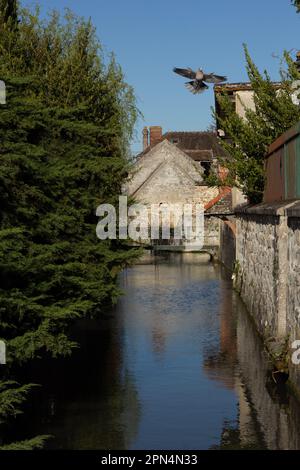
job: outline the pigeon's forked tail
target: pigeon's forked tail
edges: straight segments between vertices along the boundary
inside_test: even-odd
[[[197,80],[193,80],[185,83],[186,88],[194,94],[198,94],[204,92],[208,87],[206,84],[201,81]]]

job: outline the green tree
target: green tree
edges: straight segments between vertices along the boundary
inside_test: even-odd
[[[288,53],[284,53],[287,66],[287,70],[281,72],[282,81],[277,85],[272,82],[267,72],[261,74],[253,62],[246,47],[244,45],[248,76],[254,95],[255,110],[245,109],[245,119],[239,116],[233,108],[226,92],[218,97],[219,105],[223,112],[223,117],[215,116],[218,120],[218,126],[225,130],[226,140],[222,140],[221,144],[227,152],[228,158],[220,159],[220,163],[228,170],[227,180],[220,181],[214,174],[209,177],[209,183],[213,185],[226,185],[239,187],[248,198],[251,203],[261,202],[264,188],[264,159],[269,145],[284,132],[300,120],[300,108],[293,103],[291,97],[293,80],[300,78],[299,73]]]
[[[116,203],[128,170],[128,150],[137,113],[132,88],[124,82],[123,72],[113,56],[105,57],[91,22],[76,17],[68,10],[62,19],[56,11],[46,21],[40,18],[38,8],[34,11],[21,8],[14,2],[2,2],[0,21],[0,78],[6,82],[7,104],[0,108],[0,336],[7,342],[8,368],[15,363],[21,364],[46,353],[53,357],[70,354],[76,344],[69,338],[68,331],[71,322],[80,317],[101,314],[106,305],[116,300],[120,292],[115,279],[119,270],[133,259],[133,251],[117,241],[101,241],[96,238],[96,207],[103,202]]]
[[[1,23],[6,26],[7,29],[14,29],[17,25],[17,0],[0,0],[0,11]]]

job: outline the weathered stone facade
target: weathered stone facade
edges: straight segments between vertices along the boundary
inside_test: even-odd
[[[164,141],[158,144],[149,152],[138,160],[134,168],[132,176],[126,188],[128,193],[140,202],[148,204],[165,203],[173,204],[180,203],[203,202],[203,205],[218,194],[217,188],[210,188],[206,186],[199,186],[203,184],[203,169],[182,151],[165,139]]]
[[[246,302],[249,311],[255,313],[258,328],[264,335],[278,334],[277,320],[278,292],[278,285],[276,281],[278,274],[278,252],[276,249],[278,238],[278,217],[262,215],[245,214],[237,218],[236,224],[237,228],[236,251],[236,284],[242,297]]]
[[[218,188],[213,188],[205,185],[203,178],[204,168],[196,161],[176,145],[171,143],[167,138],[156,144],[146,152],[141,154],[136,163],[131,176],[124,190],[124,192],[133,197],[135,201],[145,204],[149,207],[154,204],[194,204],[198,203],[206,207],[210,202],[217,203],[220,192]],[[220,239],[220,220],[216,218],[210,218],[205,220],[205,232],[204,245],[211,247],[219,247]],[[227,190],[225,203],[220,207],[223,211],[228,209],[230,191]]]
[[[300,340],[300,212],[298,217],[292,217],[288,219],[288,260],[287,269],[288,273],[287,294],[287,327],[290,343],[296,340]],[[291,364],[290,371],[291,369],[291,377],[292,381],[296,386],[300,392],[300,370],[299,372],[300,365],[296,365]]]
[[[236,259],[235,284],[248,309],[252,315],[259,331],[272,352],[272,348],[287,345],[290,378],[292,383],[300,390],[300,366],[291,362],[292,351],[291,346],[294,340],[300,340],[300,201],[279,203],[263,204],[240,210],[237,215]]]

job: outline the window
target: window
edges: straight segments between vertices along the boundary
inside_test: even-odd
[[[199,162],[201,166],[204,170],[204,177],[205,177],[209,176],[211,168],[211,162],[209,161],[203,161]]]

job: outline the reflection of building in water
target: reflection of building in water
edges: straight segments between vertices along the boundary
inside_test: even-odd
[[[220,381],[224,387],[235,389],[238,399],[239,414],[237,423],[225,422],[219,448],[260,448],[264,442],[267,449],[300,449],[300,406],[298,401],[284,390],[280,393],[269,373],[267,359],[256,331],[243,305],[232,290],[225,285],[222,290],[222,296],[220,316],[220,337],[219,350],[217,354],[207,350],[203,368],[211,379]]]
[[[219,379],[225,387],[232,386],[236,391],[238,398],[239,414],[238,423],[225,422],[219,448],[233,449],[240,448],[259,448],[264,445],[267,449],[300,449],[300,406],[295,397],[288,395],[285,388],[277,388],[271,377],[266,356],[256,331],[244,307],[235,294],[225,291],[224,302],[220,316],[220,350],[218,355],[214,357],[209,356],[205,362],[205,368],[210,378]],[[228,368],[236,368],[237,360],[239,368],[234,375],[235,379],[233,382],[228,381]],[[235,312],[235,316],[226,313],[227,308],[229,312]],[[235,345],[230,348],[230,342]],[[218,368],[218,373],[213,372]],[[234,326],[236,322],[236,334]]]
[[[224,422],[219,448],[235,449],[240,448],[259,448],[264,441],[256,415],[251,402],[241,381],[238,359],[237,340],[237,312],[238,306],[235,300],[235,295],[231,287],[231,282],[223,280],[222,284],[219,317],[219,348],[218,352],[207,350],[203,367],[210,379],[220,381],[223,387],[235,390],[238,402],[238,418],[236,422]],[[252,357],[247,357],[250,362]],[[245,315],[247,312],[241,312]]]
[[[252,323],[247,314],[242,309],[238,316],[237,338],[238,356],[245,388],[255,411],[259,425],[268,449],[288,449],[293,450],[300,448],[300,404],[294,397],[289,395],[283,385],[277,388],[270,375],[269,366],[263,348]]]
[[[217,352],[214,347],[212,351],[208,350],[205,353],[204,369],[209,377],[212,379],[221,381],[226,388],[233,389],[236,387],[236,380],[235,373],[237,361],[236,344],[236,317],[235,312],[232,308],[232,290],[230,282],[223,281],[221,289],[221,297],[220,304],[221,308],[219,314],[219,349]]]
[[[166,344],[166,339],[167,333],[161,324],[158,324],[153,326],[152,331],[152,344],[154,353],[158,356],[160,356],[164,353]]]
[[[127,296],[120,300],[119,308],[125,312],[130,311],[131,315],[126,317],[126,321],[131,323],[128,327],[135,331],[141,327],[147,335],[151,335],[151,346],[156,355],[161,357],[165,351],[167,342],[186,329],[192,321],[199,324],[202,320],[203,324],[210,319],[206,314],[211,307],[205,303],[209,301],[209,296],[203,295],[202,300],[202,305],[199,305],[199,296],[195,294],[196,285],[199,292],[202,283],[211,280],[215,280],[216,273],[213,265],[207,262],[205,254],[196,253],[172,254],[161,255],[158,265],[150,264],[151,254],[147,255],[144,265],[140,264],[124,273],[122,280],[127,292]],[[143,306],[143,316],[137,307],[137,303]],[[169,265],[177,263],[176,269],[170,270]],[[189,302],[187,302],[187,294],[190,293]],[[127,277],[131,277],[127,285]],[[189,323],[187,323],[187,315],[189,315]],[[201,316],[202,309],[205,314]],[[205,295],[205,286],[203,290]]]
[[[177,264],[176,269],[169,270],[168,261],[161,258],[158,266],[148,264],[136,266],[133,270],[129,269],[127,275],[129,280],[126,290],[128,295],[121,300],[122,308],[131,314],[126,316],[126,330],[130,332],[132,351],[136,350],[135,342],[139,343],[141,331],[147,338],[145,345],[149,344],[158,359],[165,358],[172,342],[176,344],[181,335],[190,334],[190,329],[186,330],[188,322],[198,328],[199,334],[205,332],[199,346],[203,350],[204,358],[203,370],[210,379],[215,381],[224,389],[236,392],[237,419],[233,421],[224,421],[218,448],[249,449],[258,448],[283,449],[288,448],[295,449],[300,448],[299,435],[300,416],[296,401],[292,398],[288,399],[290,414],[287,408],[287,400],[279,400],[267,378],[267,366],[257,334],[240,300],[232,290],[230,281],[223,278],[216,280],[216,272],[214,266],[209,263],[199,268],[200,260],[195,254],[184,254],[184,263],[180,262],[180,256],[176,256]],[[213,290],[215,298],[207,293],[210,286]],[[182,351],[189,346],[182,344]],[[126,285],[126,274],[122,278]],[[206,282],[211,278],[212,282]]]

